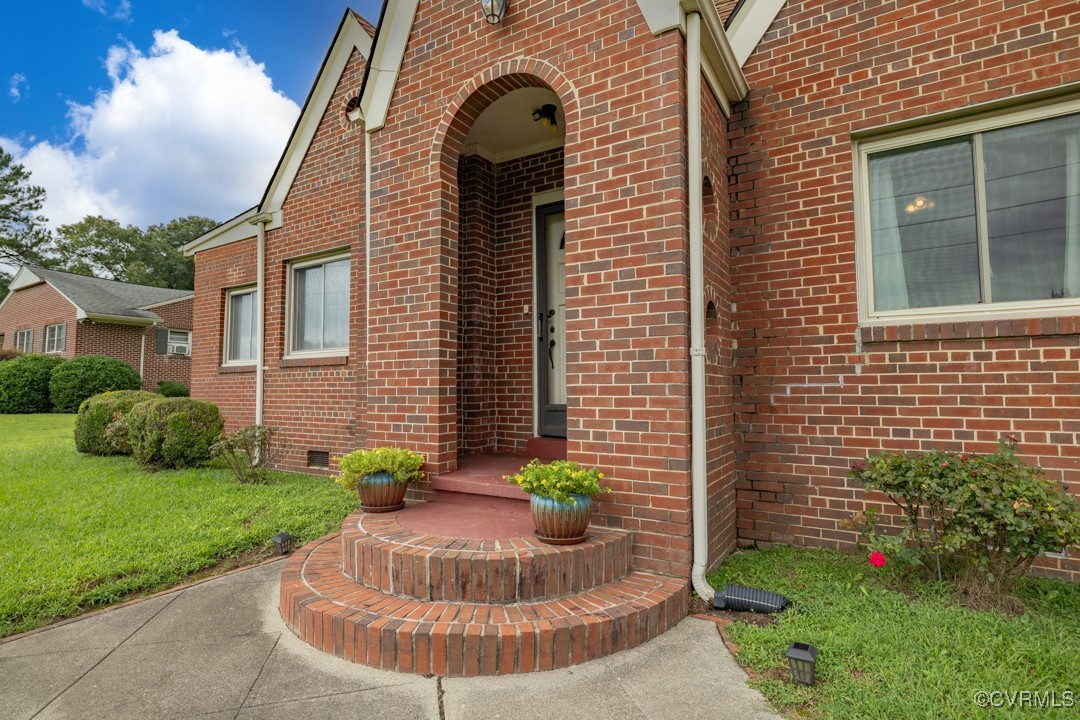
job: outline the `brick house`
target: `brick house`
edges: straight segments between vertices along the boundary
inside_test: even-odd
[[[163,379],[191,385],[191,340],[193,292],[138,285],[27,266],[19,269],[11,283],[9,293],[0,304],[0,348],[57,355],[68,358],[80,355],[106,355],[126,362],[142,375],[144,387],[153,391]]]
[[[839,547],[855,539],[837,523],[870,504],[845,478],[851,461],[883,449],[991,449],[1005,432],[1020,435],[1025,455],[1075,490],[1080,479],[1080,302],[1080,8],[1067,0],[1010,5],[981,0],[944,3],[652,0],[601,0],[583,5],[513,0],[500,22],[486,23],[476,0],[388,0],[377,29],[347,12],[268,190],[258,205],[186,246],[196,259],[195,393],[219,403],[232,426],[258,421],[287,429],[293,468],[333,466],[333,456],[356,448],[397,443],[426,453],[432,481],[415,499],[445,491],[506,496],[496,458],[563,457],[602,467],[614,492],[601,500],[596,526],[630,534],[628,568],[649,578],[676,578],[678,587],[651,591],[659,604],[628,612],[630,644],[663,630],[689,586],[707,597],[703,574],[739,545],[783,543]],[[489,666],[470,667],[404,615],[377,632],[323,627],[313,580],[296,565],[283,582],[282,614],[308,641],[362,662],[435,673],[505,672],[560,665],[606,652],[570,619],[553,660],[541,649],[525,663],[520,638],[537,628],[516,626],[516,657],[503,667],[502,628],[472,646]],[[401,587],[398,526],[367,523],[375,569],[364,587]],[[336,551],[314,550],[315,567],[339,568],[358,556],[349,530]],[[1077,559],[1053,556],[1044,570],[1075,575]],[[465,624],[465,663],[474,626]]]

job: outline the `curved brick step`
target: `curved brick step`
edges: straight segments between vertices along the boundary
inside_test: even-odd
[[[334,533],[306,546],[289,558],[282,573],[280,613],[294,633],[316,648],[357,663],[403,672],[449,676],[498,675],[559,668],[602,657],[640,644],[669,629],[685,616],[689,592],[685,581],[637,572],[593,590],[548,600],[511,604],[421,601],[388,594],[357,584],[342,573],[340,533]]]
[[[365,514],[361,510],[345,519],[341,535],[341,560],[344,574],[362,585],[390,594],[428,601],[499,603],[527,602],[560,595],[583,592],[620,579],[630,571],[632,534],[624,530],[590,527],[588,539],[583,543],[567,546],[546,545],[532,537],[505,539],[463,539],[434,536],[402,527],[394,514]]]

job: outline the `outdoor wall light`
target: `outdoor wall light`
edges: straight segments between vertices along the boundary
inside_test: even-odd
[[[551,127],[553,133],[558,132],[558,123],[556,113],[558,108],[553,104],[548,103],[542,106],[532,112],[532,117],[535,123],[538,121],[546,127]]]
[[[812,685],[814,681],[816,660],[818,649],[811,645],[805,643],[793,642],[789,647],[786,654],[793,681],[806,685]]]
[[[481,4],[484,15],[488,23],[493,24],[499,24],[509,3],[509,0],[481,0]]]
[[[281,532],[271,538],[279,555],[286,555],[294,549],[294,539],[289,533]]]

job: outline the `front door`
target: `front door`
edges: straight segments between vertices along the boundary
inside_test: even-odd
[[[566,437],[566,362],[565,307],[565,223],[563,201],[537,207],[536,212],[536,289],[537,389],[538,429],[541,436]]]

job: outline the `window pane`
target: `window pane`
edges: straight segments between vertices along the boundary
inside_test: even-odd
[[[323,321],[323,348],[346,348],[348,344],[349,261],[344,259],[325,264],[324,316]]]
[[[980,299],[979,269],[974,181],[971,144],[966,141],[874,156],[869,159],[871,205],[871,230],[876,311],[979,303]]]
[[[322,265],[295,270],[296,284],[294,314],[296,325],[294,336],[293,349],[300,351],[320,350],[322,346],[321,342],[323,269]]]
[[[228,360],[232,361],[241,360],[249,360],[254,358],[254,321],[253,310],[255,306],[254,299],[254,293],[249,292],[241,294],[230,295],[230,307],[228,348],[229,348]]]
[[[996,302],[1059,298],[1080,296],[1080,116],[1071,116],[985,133],[983,141],[986,175],[988,237],[992,275],[992,300]]]

